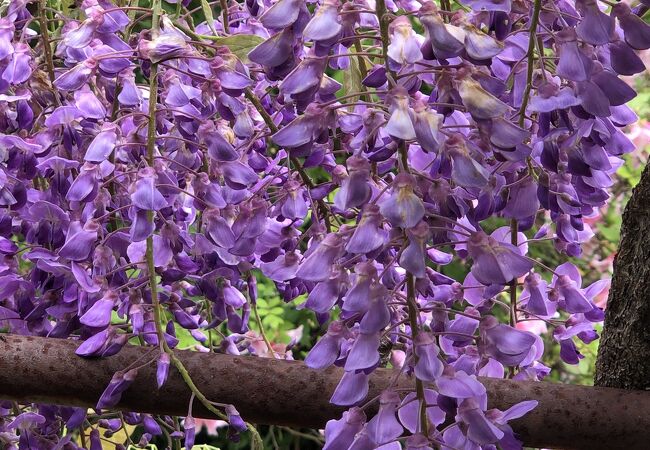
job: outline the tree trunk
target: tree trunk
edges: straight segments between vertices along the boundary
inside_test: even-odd
[[[540,404],[528,414],[509,423],[525,444],[532,447],[590,450],[612,449],[645,450],[650,439],[650,392],[552,383],[480,378],[487,390],[489,408],[506,409],[523,400],[537,400]],[[257,423],[316,428],[323,428],[328,419],[339,418],[343,409],[328,402],[344,370],[334,367],[321,371],[309,369],[301,362],[247,356],[243,357],[190,351],[175,351],[191,375],[199,390],[211,400],[234,404],[244,419]],[[84,407],[93,407],[115,372],[131,365],[135,361],[155,360],[157,352],[150,347],[126,346],[116,355],[101,359],[83,359],[74,354],[80,341],[15,335],[0,335],[0,398],[25,403],[35,402]],[[167,382],[160,390],[156,387],[156,364],[148,364],[139,369],[137,377],[114,409],[159,414],[186,415],[190,399],[190,391],[178,372],[171,367]],[[373,398],[392,383],[395,373],[388,369],[378,369],[371,374],[368,398]],[[199,402],[194,402],[193,412],[196,417],[212,417]],[[413,379],[404,374],[397,384],[397,388],[413,388]],[[378,401],[366,410],[369,416],[375,415]]]
[[[640,182],[634,189],[630,200],[625,208],[622,221],[619,249],[614,262],[614,273],[606,310],[605,321],[597,359],[595,385],[640,390],[650,388],[650,163],[644,169]]]

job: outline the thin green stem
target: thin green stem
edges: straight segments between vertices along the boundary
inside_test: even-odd
[[[388,48],[390,40],[389,37],[389,18],[386,7],[385,0],[376,0],[376,13],[379,23],[382,49],[382,53],[384,57],[384,63],[386,68],[386,72],[389,80],[389,84],[394,85],[395,83],[395,73],[389,68],[388,53]]]
[[[229,26],[229,16],[227,0],[220,0],[220,3],[222,15],[223,28],[225,33],[228,34],[230,33]]]
[[[51,84],[54,82],[55,78],[54,66],[53,61],[51,44],[49,36],[49,32],[47,26],[46,10],[47,6],[47,0],[39,0],[38,5],[38,17],[44,54],[46,61],[49,79]],[[57,105],[60,105],[60,100],[57,92],[55,89],[53,92]]]
[[[260,114],[266,125],[272,133],[277,133],[279,129],[271,117],[265,109],[260,100],[250,88],[247,88],[244,92],[246,97]],[[311,189],[314,185],[307,173],[306,173],[299,160],[295,157],[289,156],[291,162],[307,187]],[[322,199],[317,201],[323,215],[328,233],[331,229],[331,224],[328,219],[328,215],[329,209]]]
[[[252,302],[252,306],[255,318],[260,331],[260,335],[261,335],[266,345],[270,355],[273,358],[275,358],[275,352],[270,341],[266,335],[261,319],[256,302]]]
[[[406,278],[408,312],[411,331],[411,336],[413,344],[413,348],[415,348],[415,341],[419,333],[418,312],[418,307],[415,296],[415,279],[412,273],[407,273]],[[426,436],[428,436],[428,420],[426,412],[426,400],[423,382],[416,378],[416,393],[419,400],[420,432]],[[414,351],[415,364],[417,362],[418,358]]]
[[[537,26],[538,26],[542,0],[535,0],[533,12],[530,23],[529,32],[529,43],[527,53],[527,80],[520,111],[519,126],[523,127],[525,122],[527,105],[528,105],[530,93],[532,88],[532,83],[534,68],[534,58],[536,43],[537,42],[536,35]]]

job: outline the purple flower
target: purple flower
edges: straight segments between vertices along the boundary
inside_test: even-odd
[[[479,402],[472,398],[467,398],[462,401],[458,408],[458,414],[461,419],[467,426],[467,437],[474,442],[478,444],[485,445],[498,442],[505,434],[497,427],[485,416],[484,412],[480,407]]]
[[[181,57],[191,52],[187,45],[186,40],[180,36],[173,34],[161,34],[151,41],[142,38],[138,45],[138,53],[145,59],[149,59],[152,63],[156,63],[174,58]]]
[[[322,450],[347,450],[352,443],[355,437],[361,430],[366,420],[366,416],[362,409],[354,407],[349,410],[344,412],[340,420],[329,420],[326,425],[324,433],[326,442]]]
[[[533,263],[529,260],[520,255],[519,249],[509,244],[501,243],[497,242],[493,237],[489,236],[482,232],[478,232],[472,234],[467,245],[467,250],[469,254],[474,260],[471,271],[475,278],[480,282],[486,285],[495,284],[505,284],[529,272],[533,268]]]
[[[170,363],[170,358],[168,354],[164,352],[162,352],[159,357],[157,362],[157,366],[156,375],[157,385],[159,389],[165,384],[168,375]]]
[[[493,316],[487,316],[481,320],[479,328],[481,337],[481,341],[479,347],[481,351],[505,365],[510,366],[515,366],[520,364],[528,355],[536,340],[534,335],[528,332],[518,330],[507,325],[498,323],[498,320]]]
[[[145,168],[140,170],[138,174],[139,178],[135,185],[135,191],[131,196],[131,200],[135,206],[143,210],[159,210],[166,206],[167,202],[160,192],[156,187],[156,172],[151,168]]]
[[[368,376],[362,371],[349,371],[344,373],[331,398],[330,402],[336,405],[347,406],[356,404],[362,401],[367,395],[369,387],[368,384]]]
[[[117,127],[113,124],[108,123],[103,125],[101,130],[95,137],[89,146],[84,158],[84,160],[93,163],[100,163],[106,160],[114,151],[117,141]]]
[[[353,207],[359,207],[365,204],[370,200],[372,192],[369,184],[370,172],[370,164],[365,158],[361,157],[351,156],[347,161],[349,176],[344,179],[340,189],[335,197],[335,205],[343,210]]]
[[[412,140],[416,138],[414,127],[411,118],[411,109],[409,106],[409,99],[408,94],[403,87],[398,87],[393,89],[390,93],[391,116],[385,126],[384,130],[391,136],[398,139],[408,140]]]
[[[348,252],[355,253],[369,253],[377,249],[387,242],[387,233],[380,227],[382,218],[380,212],[380,208],[374,204],[368,204],[364,209],[359,222],[352,235],[348,241],[345,248]]]
[[[432,335],[421,331],[416,337],[414,345],[414,350],[417,360],[414,369],[415,376],[419,379],[428,382],[432,382],[442,375],[443,369],[443,364],[438,355],[439,350]]]
[[[404,16],[400,16],[391,22],[389,29],[391,33],[391,42],[388,48],[388,56],[394,61],[400,64],[412,64],[417,62],[422,59],[422,54],[418,40],[408,19]]]
[[[577,9],[583,14],[583,18],[578,24],[576,28],[577,35],[584,41],[593,45],[603,45],[609,43],[614,32],[614,17],[601,12],[596,0],[576,0]]]
[[[343,243],[340,237],[336,234],[328,234],[302,261],[296,275],[296,277],[306,280],[313,281],[322,281],[327,280],[329,273],[329,268],[341,254]]]
[[[397,410],[400,404],[400,398],[398,392],[387,390],[381,393],[379,411],[367,424],[367,430],[372,440],[378,444],[385,444],[401,436],[403,429],[397,418]]]
[[[314,41],[330,41],[339,36],[343,28],[340,22],[338,9],[340,3],[336,0],[324,0],[320,7],[316,10],[314,15],[304,28],[303,35],[306,39]]]
[[[508,105],[497,98],[482,87],[478,82],[468,75],[461,79],[458,92],[465,106],[474,119],[491,119],[504,116],[511,109]]]
[[[398,416],[401,423],[410,433],[415,433],[420,425],[419,417],[420,407],[416,392],[411,392],[406,395],[402,401],[398,411]],[[445,421],[446,413],[437,405],[438,399],[438,394],[433,390],[425,388],[424,392],[427,405],[426,409],[427,417],[430,423],[436,426],[441,424]]]
[[[88,82],[89,78],[93,74],[97,67],[97,60],[90,58],[78,64],[71,69],[60,75],[54,82],[54,86],[60,89],[73,91],[79,89]]]
[[[351,348],[346,361],[345,368],[346,371],[351,371],[371,368],[379,362],[380,357],[378,349],[380,341],[380,337],[378,333],[360,333],[356,338]]]
[[[415,226],[424,216],[424,206],[420,198],[414,192],[415,184],[415,180],[411,175],[404,173],[399,173],[393,182],[390,195],[381,203],[380,210],[382,215],[391,222],[392,225],[404,228],[410,228]]]
[[[426,2],[420,10],[420,19],[427,32],[427,36],[434,54],[436,58],[442,60],[452,58],[459,55],[464,47],[464,37],[462,31],[453,25],[446,24],[438,12],[436,5],[432,2]]]
[[[315,369],[323,369],[329,367],[339,358],[341,346],[348,333],[347,329],[343,323],[338,321],[332,321],[329,326],[326,335],[321,338],[312,348],[305,359],[305,364],[309,367]]]
[[[96,408],[98,409],[111,408],[118,404],[124,391],[126,391],[137,376],[137,369],[132,369],[124,373],[120,371],[114,374],[109,384],[104,391],[97,403]]]
[[[117,296],[113,293],[109,293],[95,303],[80,317],[79,321],[83,324],[92,327],[107,327],[111,320],[111,315],[115,302]]]

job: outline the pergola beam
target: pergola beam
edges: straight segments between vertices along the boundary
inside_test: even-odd
[[[510,423],[527,446],[551,448],[602,449],[621,448],[646,448],[650,440],[650,392],[557,384],[544,382],[522,382],[509,380],[481,379],[488,389],[489,407],[503,410],[520,401],[534,399],[539,401],[539,406],[526,416]],[[245,419],[254,423],[320,428],[330,419],[340,417],[342,409],[328,403],[342,373],[337,367],[321,371],[310,370],[303,363],[253,357],[241,357],[185,351],[176,351],[199,388],[211,400],[235,405]],[[85,407],[93,407],[114,373],[139,359],[141,364],[158,356],[151,348],[127,346],[117,355],[102,359],[83,359],[74,354],[78,342],[68,340],[10,335],[2,335],[0,358],[0,398],[26,403],[36,402]],[[156,388],[155,363],[141,368],[137,378],[117,408],[122,410],[181,416],[186,414],[191,393],[177,372],[171,367],[168,381],[161,390]],[[378,368],[371,376],[369,398],[373,397],[389,384],[393,371]],[[210,414],[194,401],[194,416],[209,418]],[[413,382],[403,375],[400,387],[411,387]]]

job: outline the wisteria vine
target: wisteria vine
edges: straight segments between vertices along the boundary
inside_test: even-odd
[[[257,283],[262,277],[274,284],[284,301],[312,311],[325,332],[306,356],[306,365],[319,370],[336,364],[346,371],[329,401],[350,409],[324,428],[325,450],[508,449],[522,448],[508,422],[535,408],[536,401],[525,401],[505,411],[488,408],[486,391],[477,376],[541,381],[551,369],[540,362],[545,347],[540,337],[516,327],[523,320],[542,320],[550,326],[564,362],[576,365],[581,357],[575,340],[588,343],[598,338],[593,326],[604,318],[593,299],[607,287],[606,279],[584,287],[578,269],[569,262],[551,268],[528,256],[528,247],[551,240],[558,253],[576,258],[593,234],[585,219],[606,203],[613,173],[634,146],[621,130],[637,119],[627,104],[637,93],[621,78],[647,70],[636,52],[650,48],[650,27],[641,19],[650,6],[591,0],[388,0],[168,1],[84,0],[76,5],[53,0],[6,0],[0,8],[0,329],[13,333],[80,340],[80,357],[111,357],[129,342],[153,347],[152,360],[137,361],[115,374],[92,413],[82,408],[0,403],[0,444],[7,449],[99,449],[103,440],[127,424],[143,426],[142,446],[158,435],[191,448],[196,434],[191,403],[182,428],[175,418],[132,413],[108,415],[144,365],[156,364],[159,387],[165,383],[169,370],[179,370],[198,402],[229,423],[229,436],[235,440],[248,429],[253,447],[262,448],[260,436],[232,406],[204,397],[175,353],[179,327],[192,334],[200,350],[291,358],[291,345],[282,351],[249,329],[250,314],[259,323]],[[367,398],[369,374],[378,367],[393,367],[394,383],[377,398]],[[465,263],[470,273],[462,280],[443,273],[452,261]],[[411,377],[412,391],[396,389],[398,379]],[[378,404],[378,413],[369,418],[369,406]]]

